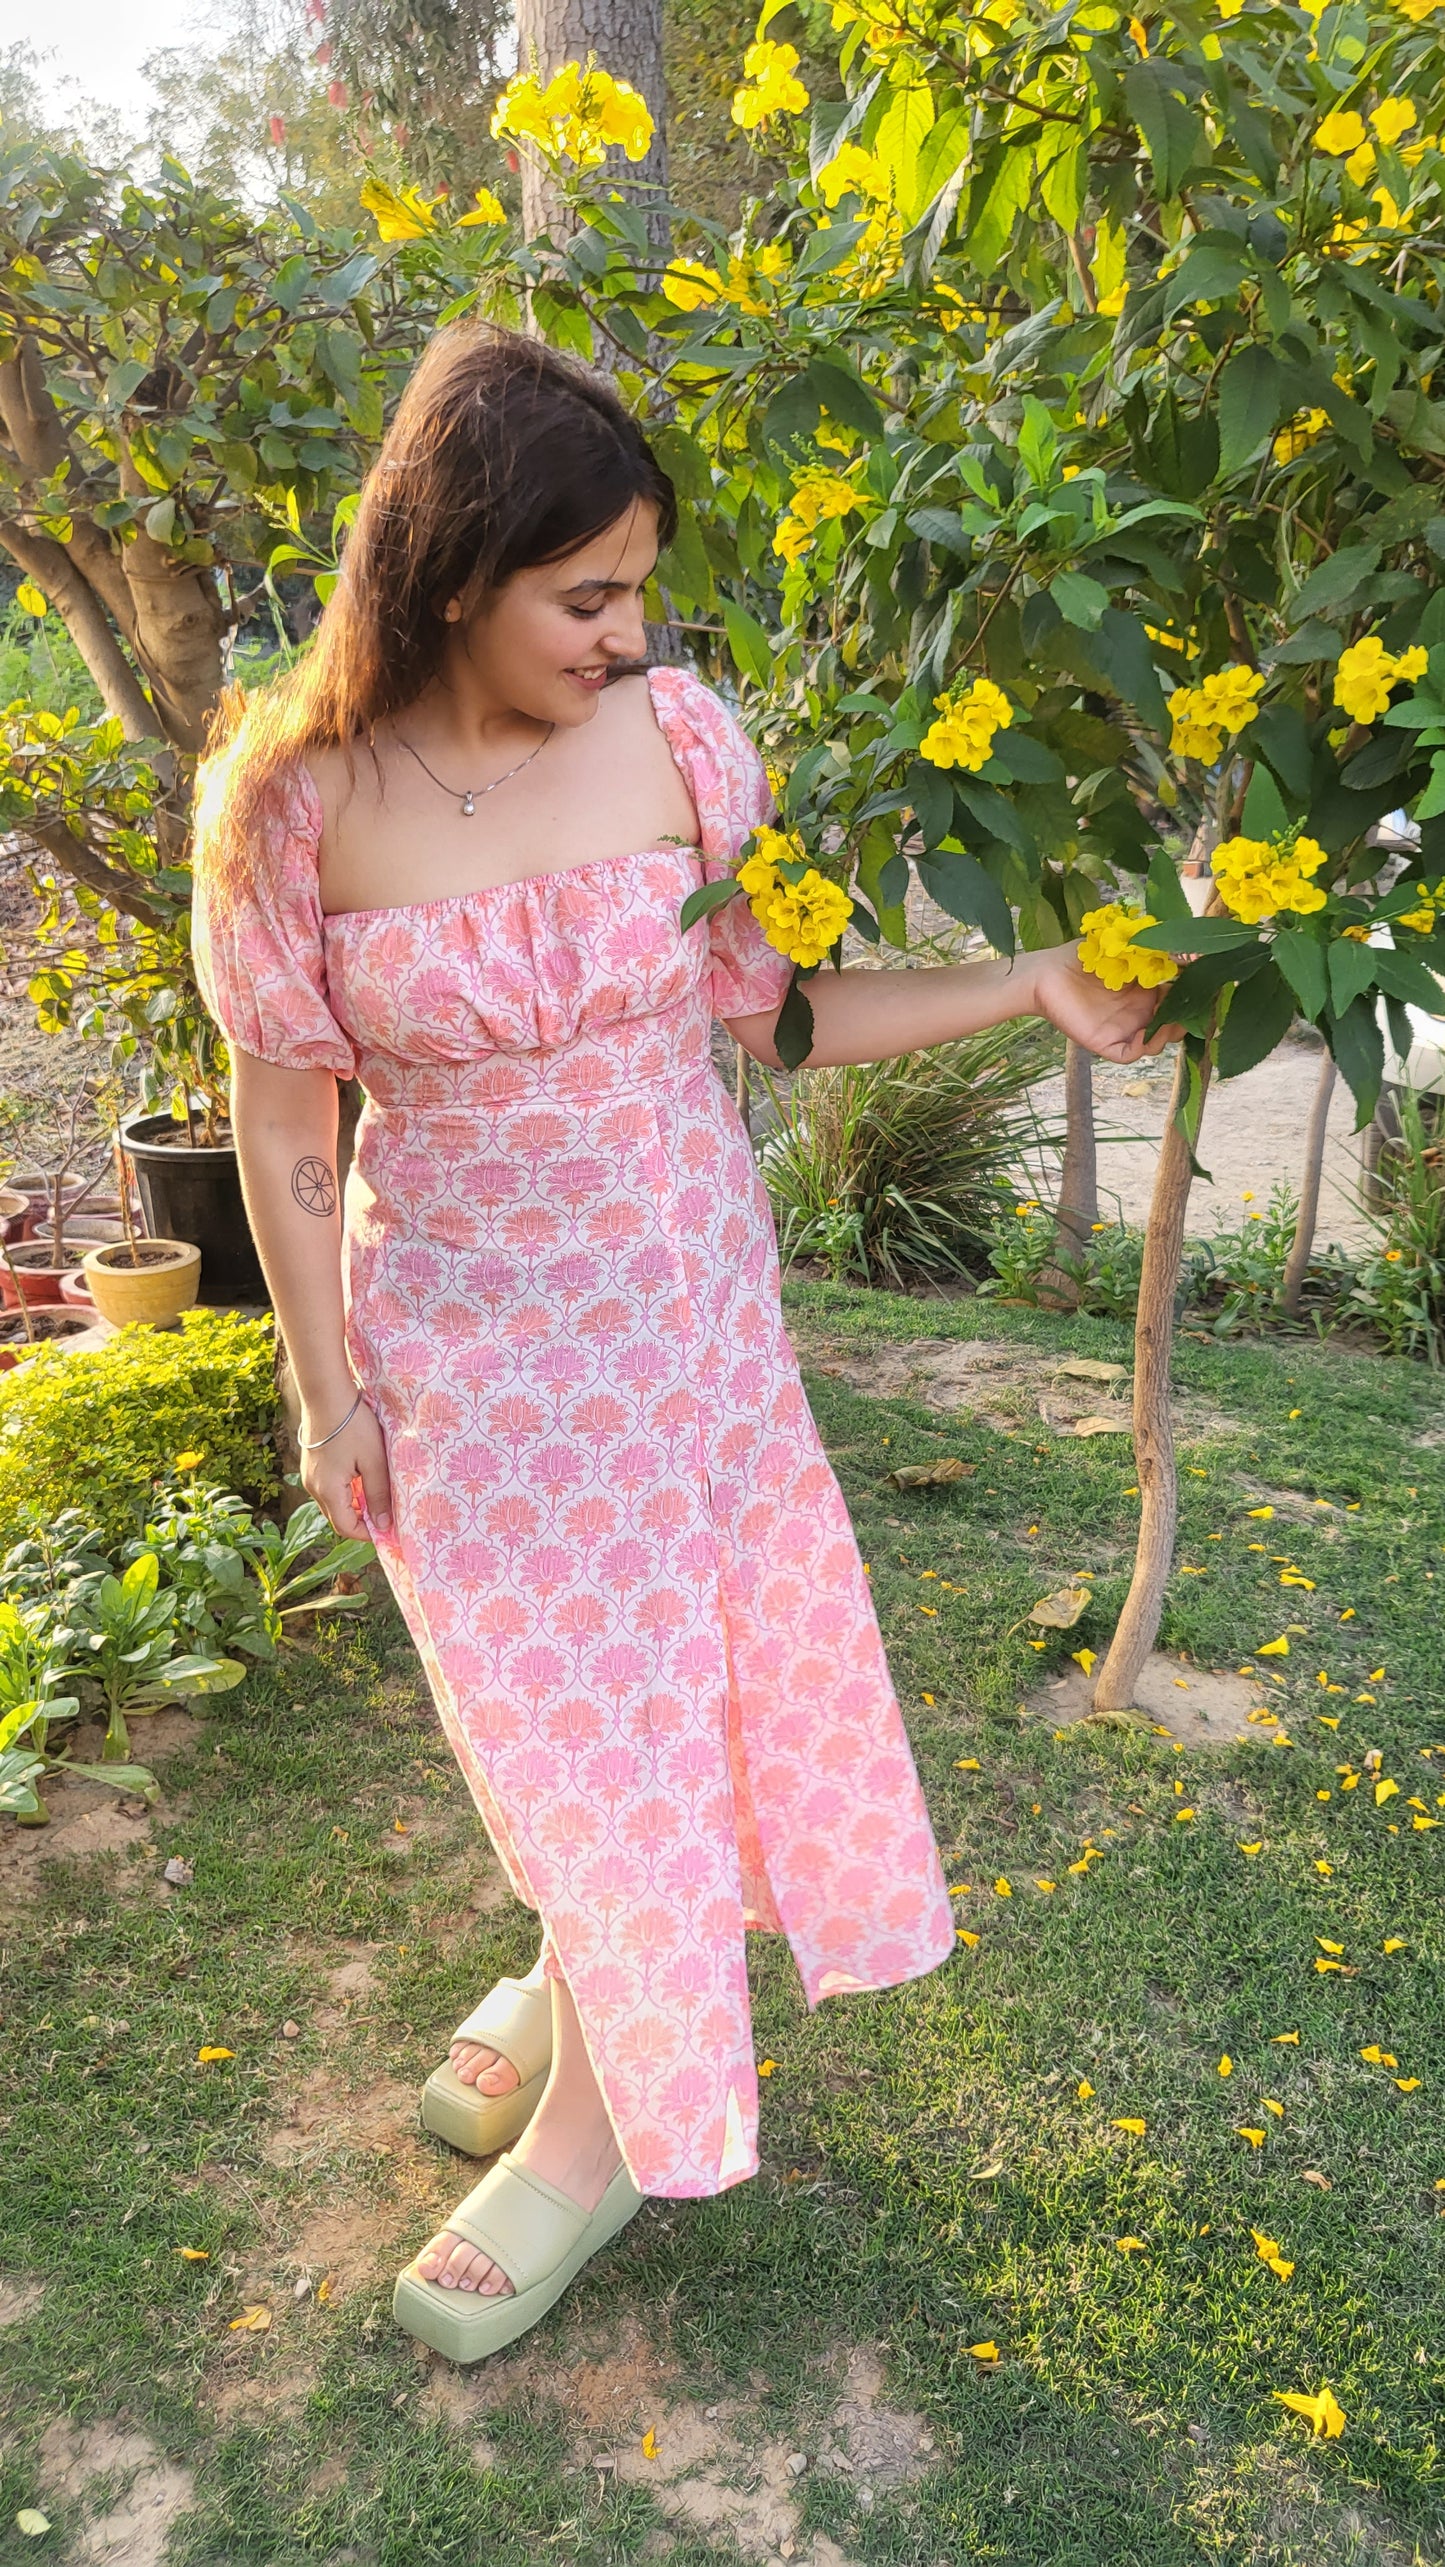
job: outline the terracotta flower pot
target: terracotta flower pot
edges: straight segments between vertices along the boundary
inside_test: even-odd
[[[86,1272],[81,1268],[64,1276],[61,1285],[61,1300],[67,1306],[87,1312],[92,1323],[97,1315],[94,1299]]]
[[[85,1254],[84,1269],[98,1313],[116,1327],[135,1322],[157,1324],[169,1321],[196,1302],[200,1282],[201,1252],[193,1243],[168,1239],[137,1241],[135,1263],[125,1242],[98,1247]]]
[[[27,1301],[32,1336],[27,1336],[23,1318],[17,1307],[0,1313],[0,1371],[12,1368],[29,1342],[52,1342],[86,1333],[94,1323],[94,1313],[61,1304],[32,1304]]]
[[[0,1263],[0,1306],[15,1308],[20,1295],[31,1304],[59,1305],[64,1275],[81,1267],[85,1255],[81,1246],[63,1248],[58,1261],[53,1247],[31,1241],[9,1249],[9,1263]]]
[[[26,1218],[30,1211],[30,1199],[20,1190],[8,1187],[0,1187],[0,1237],[8,1244],[22,1239]]]
[[[65,1218],[63,1235],[67,1247],[74,1243],[81,1250],[123,1239],[125,1235],[124,1224],[118,1212],[114,1216],[86,1211]],[[53,1226],[47,1218],[36,1222],[31,1234],[32,1241],[39,1245],[49,1245],[53,1239]]]

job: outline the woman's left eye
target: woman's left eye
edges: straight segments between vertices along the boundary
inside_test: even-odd
[[[568,610],[577,620],[588,621],[598,620],[604,611],[602,606],[589,609],[580,607],[573,607]]]

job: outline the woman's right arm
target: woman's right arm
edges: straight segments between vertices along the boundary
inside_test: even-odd
[[[301,1399],[303,1443],[314,1444],[342,1422],[358,1394],[346,1355],[341,1269],[341,1205],[336,1173],[338,1111],[336,1078],[328,1071],[281,1068],[232,1047],[232,1119],[248,1215]],[[301,1456],[301,1482],[341,1535],[364,1536],[367,1530],[355,1502],[353,1483],[360,1481],[371,1522],[383,1535],[391,1529],[389,1483],[382,1430],[364,1400],[343,1432]]]

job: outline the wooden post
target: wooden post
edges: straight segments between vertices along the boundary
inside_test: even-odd
[[[1171,1409],[1171,1366],[1175,1302],[1181,1268],[1185,1218],[1192,1176],[1191,1153],[1176,1119],[1189,1089],[1190,1062],[1182,1044],[1177,1059],[1170,1109],[1150,1206],[1136,1318],[1133,1414],[1137,1474],[1142,1502],[1138,1544],[1131,1586],[1094,1690],[1093,1705],[1098,1712],[1132,1709],[1138,1680],[1156,1638],[1173,1555],[1177,1513],[1177,1477]],[[1210,1061],[1206,1052],[1199,1074],[1207,1086]]]
[[[745,1130],[751,1139],[749,1057],[741,1042],[735,1044],[736,1057],[735,1080],[735,1098],[737,1109]]]
[[[1298,1318],[1315,1235],[1330,1106],[1337,1073],[1333,1055],[1327,1049],[1323,1052],[1307,1130],[1304,1167],[1296,1226],[1282,1284],[1281,1305],[1286,1314]]]

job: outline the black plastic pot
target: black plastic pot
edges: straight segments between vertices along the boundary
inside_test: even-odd
[[[200,1300],[210,1303],[266,1303],[267,1293],[245,1212],[236,1152],[230,1143],[209,1147],[191,1147],[184,1128],[163,1113],[135,1116],[121,1127],[124,1147],[134,1167],[148,1230],[153,1237],[189,1241],[201,1250]]]

